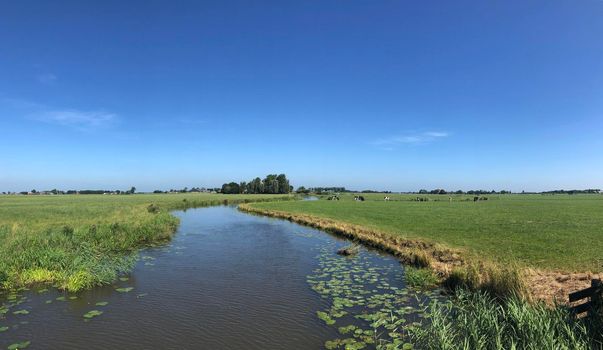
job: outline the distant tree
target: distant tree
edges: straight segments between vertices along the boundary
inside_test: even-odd
[[[264,185],[264,189],[263,193],[270,194],[279,193],[278,189],[279,185],[276,174],[271,174],[266,176],[266,177],[263,181]]]
[[[310,191],[303,186],[300,186],[296,191],[296,193],[307,194],[310,192]]]
[[[429,192],[427,190],[423,189],[422,189],[417,193],[422,194],[426,194]]]
[[[129,191],[130,194],[134,194],[136,191],[136,187],[132,186],[130,190]]]
[[[286,194],[290,192],[290,188],[289,181],[286,176],[285,174],[279,174],[276,178],[276,180],[278,184],[278,188],[276,192],[282,194]]]
[[[34,188],[33,190],[32,188],[31,193],[36,194],[37,192]]]
[[[264,191],[264,184],[262,180],[258,177],[256,177],[256,178],[252,180],[248,186],[249,190],[248,193],[256,194],[263,193]]]
[[[240,193],[240,191],[239,184],[238,184],[234,182],[230,182],[232,183],[224,184],[223,185],[221,189],[221,192],[225,194],[236,194]]]

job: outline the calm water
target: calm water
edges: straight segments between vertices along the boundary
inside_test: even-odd
[[[333,300],[315,290],[319,279],[326,276],[323,270],[338,259],[349,259],[335,255],[337,248],[349,244],[320,231],[304,227],[286,221],[243,214],[231,207],[212,207],[174,213],[182,219],[179,230],[170,243],[163,247],[141,251],[141,258],[132,272],[112,285],[73,295],[53,290],[46,291],[30,290],[3,304],[23,302],[11,307],[5,315],[0,317],[0,327],[10,328],[0,334],[0,350],[20,341],[31,341],[29,349],[104,349],[113,348],[142,349],[321,349],[327,340],[341,337],[336,326],[328,326],[317,317],[317,311],[330,308]],[[357,261],[377,271],[379,282],[399,290],[404,289],[401,266],[392,258],[363,250]],[[82,316],[92,310],[103,311],[102,315],[87,320]],[[117,288],[133,288],[128,292],[117,292]],[[97,302],[108,302],[103,306],[96,306]],[[352,317],[350,322],[361,322]],[[407,297],[404,302],[413,303]]]

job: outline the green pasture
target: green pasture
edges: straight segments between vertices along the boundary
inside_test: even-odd
[[[501,262],[516,262],[522,265],[548,270],[577,271],[599,271],[603,269],[603,195],[482,195],[489,199],[475,202],[473,195],[417,195],[387,194],[392,200],[387,202],[383,200],[384,194],[361,194],[366,201],[354,201],[354,194],[339,194],[340,201],[328,200],[326,195],[317,201],[306,201],[259,203],[252,205],[262,208],[333,219],[370,228],[410,239],[421,239],[464,250],[472,255]],[[427,201],[417,201],[417,197],[430,199]]]

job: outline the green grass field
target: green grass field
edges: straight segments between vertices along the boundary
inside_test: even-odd
[[[343,194],[340,201],[325,200],[264,203],[256,203],[254,207],[333,219],[366,227],[410,239],[420,239],[463,250],[473,256],[498,262],[516,262],[521,265],[546,270],[558,270],[570,272],[603,271],[603,195],[487,195],[488,201],[473,202],[473,196],[442,195],[418,196],[431,198],[426,202],[410,201],[418,195],[390,195],[392,202],[383,201],[384,194],[363,194],[367,201],[355,202],[352,194]]]
[[[126,271],[133,265],[136,249],[170,239],[178,224],[178,220],[170,214],[169,210],[220,204],[226,200],[230,203],[282,199],[291,199],[289,195],[232,195],[210,194],[137,194],[133,195],[72,195],[50,196],[0,196],[0,289],[7,289],[37,283],[52,283],[61,288],[76,291],[100,284],[112,282],[120,272]],[[155,205],[149,210],[151,204]]]

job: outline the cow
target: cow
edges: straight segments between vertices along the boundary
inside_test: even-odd
[[[384,201],[390,201],[390,197],[389,196],[385,196],[384,199]]]

